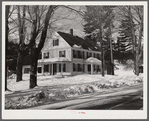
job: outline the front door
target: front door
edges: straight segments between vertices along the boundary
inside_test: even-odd
[[[88,73],[91,73],[91,65],[89,63],[88,68]]]

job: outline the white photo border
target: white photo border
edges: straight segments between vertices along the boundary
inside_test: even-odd
[[[135,1],[137,2],[131,1],[107,1],[103,2],[97,1],[76,1],[69,2],[67,1],[35,1],[18,1],[4,2],[3,0],[2,5],[2,54],[2,119],[147,119],[147,84],[148,86],[147,77],[147,69],[148,65],[147,64],[148,50],[147,46],[148,46],[147,30],[148,24],[148,7],[148,3],[145,1]],[[144,57],[144,71],[143,94],[143,110],[72,110],[23,110],[6,110],[4,109],[5,101],[4,102],[5,97],[5,93],[4,89],[5,85],[5,39],[5,5],[49,5],[47,4],[52,5],[101,5],[143,5],[144,7]],[[79,114],[79,112],[85,112],[85,114]]]

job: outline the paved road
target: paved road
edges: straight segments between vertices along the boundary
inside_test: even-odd
[[[37,110],[35,109],[50,110],[80,110],[78,109],[83,110],[138,110],[142,108],[143,106],[143,100],[139,98],[141,97],[143,93],[143,84],[139,84],[131,86],[130,86],[118,88],[113,89],[103,90],[100,92],[93,93],[70,98],[64,101],[56,102],[52,104],[44,104],[46,105],[31,108],[29,109]]]

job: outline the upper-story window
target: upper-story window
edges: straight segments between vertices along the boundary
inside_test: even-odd
[[[82,58],[82,52],[80,51],[78,51],[78,58]]]
[[[87,52],[87,58],[92,57],[92,53],[91,52]]]
[[[97,59],[100,59],[100,55],[98,53],[97,55]]]
[[[76,58],[83,59],[85,55],[84,52],[85,51],[73,50],[73,58]]]
[[[44,59],[47,58],[49,58],[49,52],[45,52],[47,53],[44,53]]]
[[[64,51],[59,51],[59,57],[66,57],[65,53],[65,49]]]
[[[76,71],[77,66],[76,68],[77,65],[74,63],[73,64],[73,71]]]
[[[95,54],[94,52],[93,57],[96,58],[96,53]]]
[[[82,51],[82,58],[85,59],[85,53],[86,52]]]
[[[77,58],[77,53],[74,49],[73,52],[73,58]]]
[[[57,40],[53,40],[53,46],[58,46],[59,44],[59,39],[55,39]]]

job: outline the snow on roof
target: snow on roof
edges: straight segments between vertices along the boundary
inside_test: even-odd
[[[69,59],[65,58],[61,58],[63,57],[59,58],[55,58],[43,59],[38,60],[39,63],[52,62],[65,62],[63,61],[67,62],[65,61],[71,61]]]
[[[79,46],[75,44],[74,43],[73,47],[79,48],[83,48],[82,47],[80,44]]]
[[[101,61],[96,58],[91,57],[89,58],[86,59],[87,64],[88,62],[91,63],[96,63],[101,64]]]

